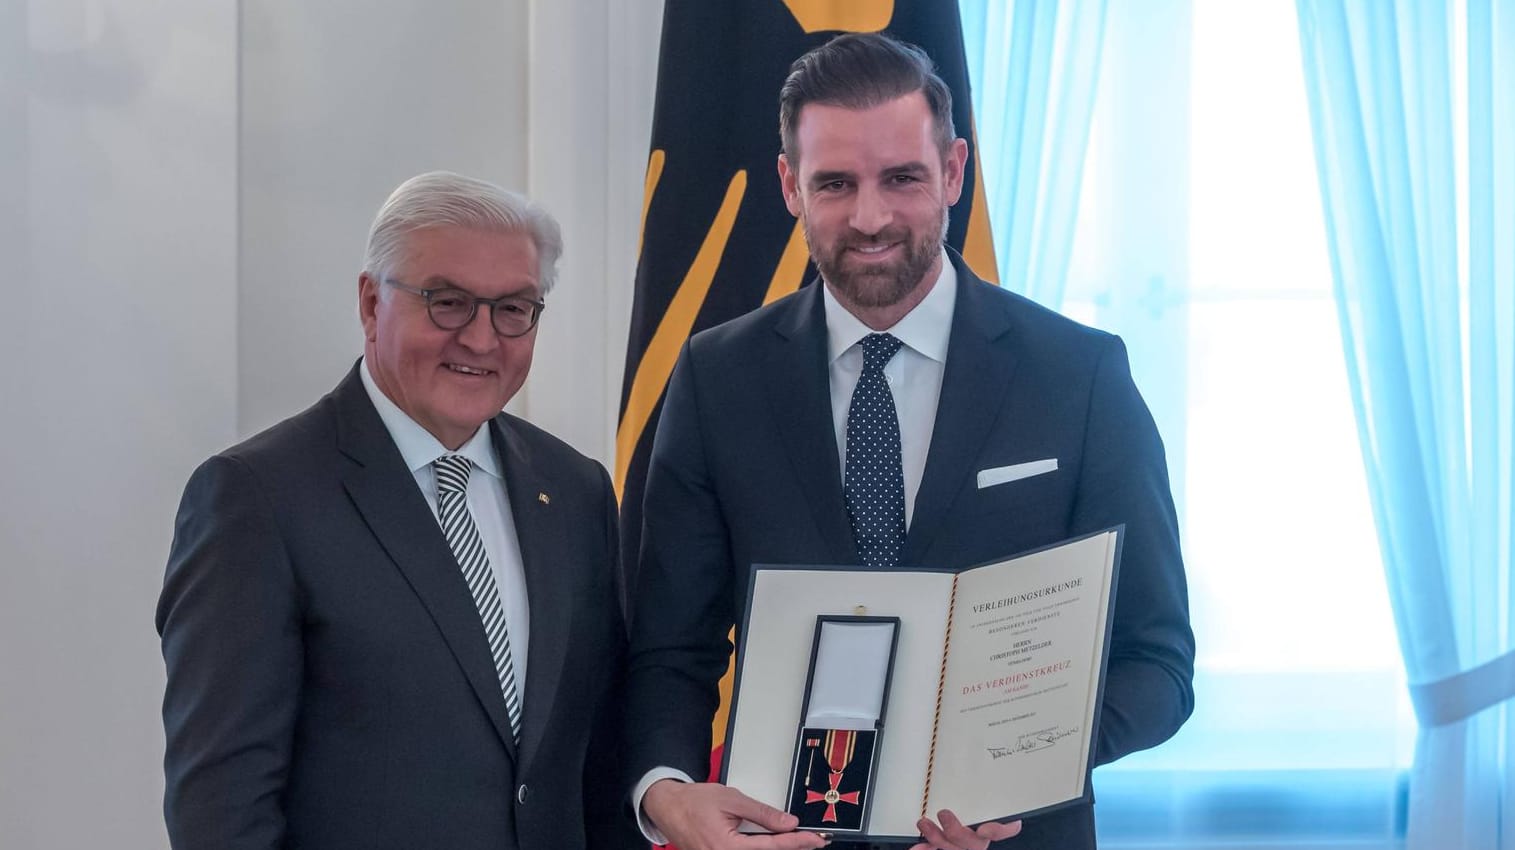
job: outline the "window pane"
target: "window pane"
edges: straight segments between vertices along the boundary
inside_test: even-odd
[[[1190,90],[1191,216],[1189,235],[1192,286],[1202,294],[1217,290],[1331,295],[1331,281],[1294,4],[1262,0],[1258,2],[1194,2]]]
[[[1302,671],[1395,670],[1400,666],[1348,393],[1333,302],[1319,298],[1233,299],[1191,304],[1187,468],[1186,552],[1190,561],[1195,626],[1205,634],[1204,668],[1215,671]]]
[[[1094,115],[1063,313],[1126,338],[1135,377],[1164,435],[1179,509],[1197,645],[1195,714],[1172,741],[1096,771],[1101,847],[1388,847],[1403,835],[1404,769],[1411,763],[1415,731],[1378,548],[1342,352],[1293,4],[1274,0],[1109,0]],[[978,102],[982,122],[999,121],[994,103]]]

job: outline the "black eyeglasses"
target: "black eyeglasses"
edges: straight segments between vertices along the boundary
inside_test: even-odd
[[[426,302],[428,314],[434,325],[443,330],[457,330],[472,322],[480,305],[491,307],[491,324],[499,335],[507,337],[520,337],[531,331],[545,308],[545,302],[519,296],[505,296],[493,299],[480,298],[464,290],[454,287],[423,289],[413,287],[392,279],[383,279],[382,283],[423,298]]]

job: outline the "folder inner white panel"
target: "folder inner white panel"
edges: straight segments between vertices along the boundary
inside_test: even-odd
[[[806,727],[851,730],[876,729],[882,707],[896,625],[892,623],[825,621],[821,625],[809,702],[805,723]]]

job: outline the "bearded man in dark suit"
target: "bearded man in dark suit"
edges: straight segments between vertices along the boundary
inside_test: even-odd
[[[649,466],[628,685],[629,781],[645,835],[671,839],[683,850],[805,850],[823,845],[821,836],[794,831],[796,820],[727,786],[692,781],[705,773],[718,685],[731,648],[727,634],[744,606],[748,571],[753,563],[963,568],[1124,523],[1125,532],[1095,759],[1102,764],[1169,738],[1192,712],[1193,643],[1175,513],[1161,440],[1129,373],[1125,348],[1117,337],[1087,328],[977,278],[943,242],[948,209],[962,193],[967,144],[952,129],[950,93],[921,51],[880,35],[843,35],[799,58],[781,92],[779,177],[788,209],[801,220],[821,278],[796,294],[694,337],[682,353],[669,384]],[[1093,808],[1082,804],[1016,823],[966,826],[947,810],[919,820],[922,847],[977,850],[1004,839],[1007,848],[1094,848]],[[759,837],[735,832],[744,818],[776,833]]]

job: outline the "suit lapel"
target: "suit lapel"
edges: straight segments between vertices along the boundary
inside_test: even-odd
[[[427,609],[499,735],[509,755],[515,759],[515,747],[498,678],[476,606],[454,556],[418,487],[372,404],[355,370],[339,385],[333,396],[337,405],[339,449],[353,462],[344,475],[344,487],[374,534]]]
[[[1005,405],[1016,364],[1009,317],[1002,307],[983,295],[986,284],[972,274],[953,251],[947,253],[957,269],[958,289],[947,358],[930,447],[910,526],[901,555],[901,564],[918,566],[958,496],[973,478],[975,461],[982,455],[983,445]]]
[[[822,283],[817,279],[793,299],[789,309],[775,321],[776,340],[770,349],[764,373],[769,400],[768,408],[777,419],[778,430],[812,518],[829,550],[833,564],[855,564],[858,557],[845,504],[831,408],[827,354],[827,332],[821,295]]]
[[[575,532],[560,506],[553,506],[551,484],[532,463],[529,448],[508,420],[499,416],[491,423],[495,449],[501,460],[514,527],[522,559],[531,616],[527,672],[523,698],[520,764],[527,766],[539,751],[557,697],[573,623],[573,605],[566,568],[554,559],[554,553],[565,551],[561,544]]]

